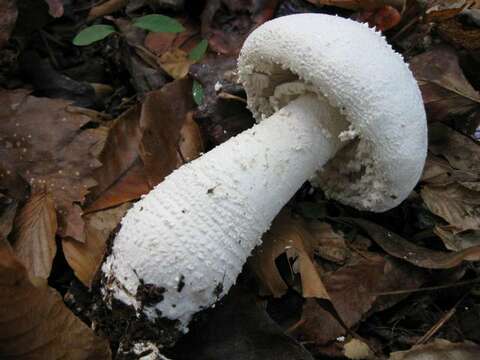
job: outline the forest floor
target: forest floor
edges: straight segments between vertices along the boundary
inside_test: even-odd
[[[100,359],[123,358],[166,359],[373,359],[480,359],[480,276],[480,18],[480,2],[476,0],[136,0],[0,0],[0,359]],[[144,348],[142,356],[122,353],[122,345],[96,323],[95,278],[111,237],[128,207],[175,169],[255,124],[242,87],[237,81],[236,60],[244,40],[252,30],[272,18],[303,12],[334,14],[377,27],[410,66],[422,92],[429,126],[429,151],[422,179],[402,205],[381,214],[362,212],[327,199],[321,191],[305,183],[275,221],[260,250],[251,255],[238,283],[217,307],[210,309],[172,349]]]

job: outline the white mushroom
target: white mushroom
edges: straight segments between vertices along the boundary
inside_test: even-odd
[[[419,89],[408,67],[399,54],[395,53],[380,34],[362,24],[338,17],[316,14],[302,14],[279,18],[262,25],[249,36],[242,49],[238,63],[239,74],[248,96],[248,105],[259,122],[256,126],[227,141],[196,160],[179,168],[133,206],[124,218],[109,255],[103,265],[103,297],[110,305],[113,299],[134,308],[138,316],[157,323],[159,319],[166,319],[177,330],[185,333],[194,314],[211,306],[226,293],[235,282],[253,248],[260,244],[262,235],[269,227],[275,216],[306,180],[313,180],[330,197],[364,210],[384,211],[397,205],[405,199],[420,177],[426,155],[427,141],[425,113]]]

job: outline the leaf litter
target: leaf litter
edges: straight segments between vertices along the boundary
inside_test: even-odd
[[[195,358],[270,359],[334,356],[361,359],[377,358],[408,359],[478,358],[478,337],[473,329],[480,319],[478,281],[480,250],[479,184],[480,66],[476,1],[330,0],[209,1],[204,4],[179,1],[160,1],[152,8],[144,2],[111,0],[85,8],[68,2],[54,1],[18,11],[12,1],[0,7],[1,86],[0,151],[0,316],[0,354],[18,358],[82,358],[111,359],[119,348],[95,331],[95,277],[112,236],[127,208],[173,170],[254,124],[245,104],[245,94],[236,81],[236,57],[248,32],[269,19],[298,12],[323,12],[347,17],[375,26],[408,61],[421,89],[429,120],[429,153],[422,180],[403,205],[377,217],[339,205],[305,185],[276,219],[226,300],[211,310],[175,348],[165,353],[171,359]],[[107,32],[95,32],[75,45],[71,42],[81,29],[95,29],[99,26]],[[428,345],[417,345],[425,339],[432,340]]]

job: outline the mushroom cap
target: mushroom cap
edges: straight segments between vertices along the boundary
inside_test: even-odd
[[[323,188],[327,196],[360,209],[379,212],[395,207],[406,198],[420,178],[427,152],[427,135],[426,116],[420,91],[416,81],[400,54],[396,53],[380,34],[366,25],[339,17],[320,14],[300,14],[277,18],[262,25],[249,35],[242,48],[238,62],[239,77],[248,95],[248,105],[258,122],[276,112],[275,90],[279,85],[297,80],[303,81],[305,91],[312,91],[325,98],[344,115],[350,124],[349,129],[340,134],[340,139],[353,140],[339,152],[327,165],[318,171],[313,183]]]

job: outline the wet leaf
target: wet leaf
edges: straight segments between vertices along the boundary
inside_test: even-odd
[[[0,324],[0,357],[6,359],[70,359],[74,360],[89,359],[107,360],[111,358],[108,342],[94,335],[93,331],[76,317],[71,312],[64,304],[61,296],[54,290],[48,286],[45,280],[37,279],[32,284],[25,268],[15,257],[12,251],[5,242],[0,242]]]
[[[203,87],[201,83],[195,80],[193,82],[192,91],[192,95],[195,102],[198,106],[202,105],[204,101],[204,91]]]
[[[296,260],[294,266],[301,277],[302,287],[302,295],[307,298],[312,297],[327,299],[329,298],[321,277],[317,270],[313,257],[315,240],[308,231],[306,225],[302,220],[293,218],[289,211],[284,211],[277,216],[268,232],[263,237],[262,246],[255,250],[250,260],[250,264],[265,289],[276,297],[282,296],[288,288],[281,276],[275,262],[276,258],[282,254],[287,253],[287,256]]]
[[[460,265],[462,261],[480,261],[480,246],[475,246],[459,252],[446,252],[431,250],[417,245],[406,240],[400,236],[386,229],[379,225],[363,219],[343,218],[344,220],[357,225],[362,229],[386,252],[390,255],[411,263],[419,267],[430,269],[448,269]]]
[[[204,39],[203,39],[190,51],[188,55],[188,59],[194,62],[200,61],[202,59],[206,52],[208,47],[208,41]]]
[[[114,27],[110,25],[93,25],[84,29],[78,33],[72,41],[74,45],[79,46],[85,46],[93,44],[95,42],[102,40],[116,31]]]
[[[472,343],[452,343],[446,340],[440,339],[436,339],[435,341],[429,344],[412,347],[412,350],[395,352],[391,354],[389,360],[446,360],[444,359],[453,360],[477,360],[480,356],[480,347]]]
[[[40,192],[32,195],[25,205],[19,212],[15,220],[15,238],[13,246],[16,257],[21,261],[27,270],[30,277],[38,277],[44,279],[49,277],[55,255],[57,248],[55,240],[55,235],[57,228],[57,222],[54,203],[51,195],[45,192]]]
[[[81,243],[68,239],[62,239],[62,246],[65,257],[68,263],[74,271],[77,277],[86,287],[90,287],[93,279],[102,261],[106,249],[107,241],[114,229],[119,225],[120,221],[130,206],[130,203],[126,203],[117,207],[88,214],[84,217],[86,229],[86,239],[85,243]]]
[[[91,129],[84,127],[92,119],[75,108],[70,107],[68,101],[33,97],[23,90],[0,92],[0,102],[5,105],[0,108],[0,132],[4,146],[0,147],[0,178],[0,187],[9,188],[10,180],[20,176],[29,184],[33,192],[45,190],[52,194],[57,212],[58,226],[58,235],[69,236],[83,242],[84,231],[79,204],[83,203],[86,194],[95,183],[91,175],[93,170],[99,166],[99,162],[91,152],[96,144],[103,141],[104,133],[98,129]]]
[[[151,14],[136,19],[134,22],[134,25],[143,29],[153,32],[157,32],[178,33],[184,31],[185,29],[182,24],[175,19],[167,16],[156,14]]]
[[[420,85],[424,102],[431,121],[441,121],[446,119],[451,116],[459,115],[467,113],[475,108],[480,102],[480,96],[465,77],[459,64],[457,55],[453,49],[443,46],[437,46],[431,50],[416,56],[410,60],[410,65],[411,69]]]

